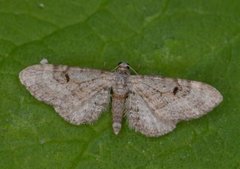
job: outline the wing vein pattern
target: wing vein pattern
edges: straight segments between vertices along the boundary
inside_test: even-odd
[[[25,69],[20,73],[20,77],[21,81],[27,88],[34,97],[41,101],[53,106],[56,111],[61,116],[66,120],[71,123],[77,125],[85,123],[91,123],[98,119],[101,113],[107,108],[110,101],[110,92],[112,84],[112,78],[113,76],[111,72],[106,72],[98,70],[88,69],[84,69],[66,66],[62,65],[56,66],[49,64],[44,64],[40,65],[34,65]]]
[[[222,101],[222,96],[216,89],[209,85],[201,82],[192,81],[180,79],[165,78],[153,76],[149,76],[131,75],[129,79],[128,87],[130,92],[126,102],[127,116],[129,123],[130,127],[148,136],[159,136],[167,133],[173,130],[178,122],[184,120],[188,120],[197,118],[205,114],[210,111]]]
[[[160,136],[172,131],[180,121],[194,119],[202,116],[209,112],[221,102],[223,98],[219,91],[210,85],[200,82],[181,79],[177,79],[157,76],[152,76],[130,75],[129,64],[120,62],[114,72],[110,72],[93,69],[87,69],[74,67],[70,67],[63,65],[57,65],[47,64],[44,59],[40,65],[35,65],[28,67],[20,72],[19,76],[21,83],[25,85],[32,95],[39,100],[53,106],[57,113],[67,121],[76,125],[87,123],[91,123],[97,120],[101,114],[108,106],[112,97],[112,107],[113,131],[117,135],[121,128],[121,124],[124,113],[131,128],[138,132],[150,137]]]

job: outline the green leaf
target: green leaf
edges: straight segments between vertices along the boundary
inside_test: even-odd
[[[94,0],[30,0],[26,1],[10,0],[0,0],[0,7],[0,136],[0,169],[53,169],[66,168],[113,169],[130,168],[134,169],[185,168],[240,168],[240,162],[240,122],[240,106],[239,102],[240,84],[240,1],[236,0],[227,1],[211,0],[184,1],[174,0],[104,0],[100,1]],[[206,82],[217,88],[225,96],[222,104],[207,115],[201,118],[187,122],[181,122],[173,132],[158,138],[148,138],[129,129],[125,120],[121,133],[117,137],[113,133],[111,127],[111,112],[105,112],[97,122],[92,125],[74,126],[66,122],[56,114],[52,107],[36,100],[19,82],[18,73],[27,66],[39,63],[42,58],[47,58],[50,63],[112,70],[119,61],[126,61],[140,74],[159,74],[165,76],[184,78]]]

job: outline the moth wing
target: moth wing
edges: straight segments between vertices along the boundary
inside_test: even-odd
[[[100,115],[107,107],[110,101],[110,91],[112,84],[112,73],[98,70],[90,69],[83,69],[74,67],[70,67],[62,65],[57,66],[50,64],[42,64],[38,65],[35,65],[28,67],[20,72],[19,77],[22,84],[26,86],[26,87],[35,98],[48,104],[53,106],[57,113],[70,123],[77,125],[85,123],[91,123],[96,120],[97,120]]]
[[[165,78],[156,76],[141,76],[137,75],[135,76],[130,76],[128,85],[130,93],[127,102],[127,116],[129,120],[130,125],[137,130],[146,134],[151,131],[155,131],[153,136],[158,136],[166,133],[170,131],[175,127],[176,123],[182,120],[188,120],[197,118],[205,114],[210,111],[215,107],[221,102],[223,98],[221,94],[216,89],[209,85],[201,82],[185,80],[181,79]],[[158,125],[163,125],[163,131],[159,130],[157,123],[162,123]],[[144,129],[150,128],[145,133]],[[139,123],[136,122],[136,119],[139,119]],[[148,124],[143,124],[144,122]],[[148,117],[152,117],[148,119]],[[141,126],[145,125],[145,127]],[[138,101],[134,100],[137,99]]]
[[[177,123],[173,120],[167,120],[159,118],[155,113],[148,105],[144,99],[138,93],[132,92],[131,93],[130,92],[126,101],[126,114],[129,126],[137,131],[147,136],[153,137],[154,136],[160,136],[165,134],[171,131],[175,128],[176,124]]]

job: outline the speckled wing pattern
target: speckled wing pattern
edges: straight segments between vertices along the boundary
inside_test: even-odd
[[[109,104],[110,100],[110,93],[112,84],[112,73],[98,70],[90,69],[83,69],[74,67],[70,67],[62,65],[41,64],[39,65],[35,65],[28,67],[22,71],[21,71],[19,75],[21,83],[25,85],[32,95],[39,100],[53,106],[56,111],[61,116],[66,120],[71,123],[76,125],[81,124],[87,123],[91,123],[98,119],[102,111],[106,109]]]
[[[102,112],[107,108],[111,99],[112,103],[112,125],[114,133],[118,134],[121,129],[122,117],[125,113],[130,127],[143,134],[150,137],[154,137],[163,135],[173,130],[178,122],[184,120],[188,120],[197,118],[209,112],[221,102],[223,98],[221,94],[213,87],[205,83],[187,80],[162,77],[158,76],[150,76],[130,75],[129,65],[126,63],[119,63],[114,73],[110,72],[92,69],[86,69],[61,65],[57,65],[48,64],[47,60],[43,59],[39,65],[34,65],[27,68],[20,72],[19,76],[21,81],[35,98],[48,104],[53,106],[57,113],[70,123],[77,125],[87,123],[91,123],[97,120]]]
[[[210,111],[222,101],[222,96],[216,89],[209,85],[204,83],[200,82],[178,79],[167,78],[156,76],[141,76],[137,75],[135,76],[130,76],[128,80],[129,93],[128,97],[126,101],[127,116],[130,127],[143,134],[149,136],[159,136],[167,133],[173,130],[178,122],[182,120],[188,120],[197,118],[205,114]]]

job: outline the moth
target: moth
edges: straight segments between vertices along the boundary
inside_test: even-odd
[[[71,67],[64,65],[58,65],[48,64],[47,60],[43,60],[37,65],[30,66],[21,71],[19,75],[20,81],[35,98],[48,104],[54,107],[55,111],[68,122],[75,125],[86,124],[92,123],[98,119],[103,111],[105,111],[111,102],[112,118],[112,125],[113,131],[116,135],[121,131],[123,117],[126,116],[129,126],[135,130],[149,137],[155,137],[163,135],[170,132],[175,128],[177,123],[183,120],[189,120],[198,118],[204,115],[218,105],[224,99],[218,90],[211,86],[201,82],[157,76],[137,75],[130,75],[130,68],[127,63],[121,62],[118,64],[114,72],[85,68]]]

